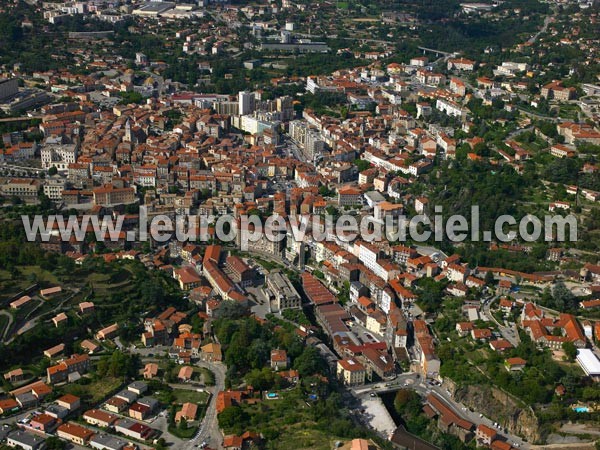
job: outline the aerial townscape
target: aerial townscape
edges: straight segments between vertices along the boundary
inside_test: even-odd
[[[1,0],[0,9],[0,448],[131,450],[251,449],[318,450],[600,449],[600,3],[596,0],[187,0]]]

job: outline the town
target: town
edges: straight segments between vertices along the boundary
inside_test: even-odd
[[[600,433],[600,172],[600,64],[597,2],[514,1],[444,5],[391,7],[384,2],[196,2],[14,2],[0,4],[0,96],[0,374],[0,446],[36,450],[69,448],[122,449],[382,449],[537,448],[596,449]],[[331,233],[326,222],[343,216],[377,225],[406,218],[421,220],[406,239],[367,239],[364,233]],[[466,241],[438,235],[433,218],[472,217],[475,205],[479,224]],[[179,239],[178,219],[201,216],[207,226],[191,225],[194,239]],[[532,217],[566,220],[567,228],[537,229]],[[268,232],[249,238],[248,216],[260,221]],[[309,225],[302,239],[297,239],[293,224],[305,219]],[[27,230],[36,217],[44,230],[31,238]],[[492,235],[499,216],[517,218]],[[507,230],[522,233],[513,240],[502,239]],[[222,225],[236,237],[221,239]],[[432,232],[419,240],[416,232]]]

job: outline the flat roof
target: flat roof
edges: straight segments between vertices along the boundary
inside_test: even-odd
[[[600,361],[596,355],[589,349],[579,349],[577,355],[577,360],[580,365],[586,374],[591,376],[595,376],[600,375]]]

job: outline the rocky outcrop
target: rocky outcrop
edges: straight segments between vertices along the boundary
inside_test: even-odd
[[[456,400],[494,420],[499,422],[502,427],[507,429],[511,433],[525,438],[530,442],[534,443],[543,440],[540,431],[539,420],[530,408],[521,404],[512,397],[499,389],[493,387],[476,385],[478,386],[466,386],[455,389],[454,394]]]

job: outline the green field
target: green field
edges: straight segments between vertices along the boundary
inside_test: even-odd
[[[122,380],[120,379],[108,377],[96,380],[92,380],[90,384],[75,383],[67,384],[61,388],[64,394],[68,393],[79,397],[89,405],[95,405],[102,401],[112,393],[117,391],[122,384]]]
[[[202,405],[207,403],[209,396],[208,392],[200,392],[192,390],[174,389],[172,393],[174,397],[174,402],[178,404],[182,404],[187,402],[192,403],[196,403]]]

